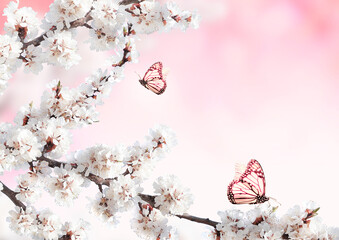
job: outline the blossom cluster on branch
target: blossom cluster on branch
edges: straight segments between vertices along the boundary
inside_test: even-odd
[[[168,126],[158,125],[152,128],[144,141],[127,146],[122,145],[110,146],[99,144],[72,153],[68,153],[73,139],[70,130],[99,122],[96,106],[103,103],[103,98],[108,96],[113,85],[124,78],[125,63],[136,62],[138,58],[136,47],[138,35],[170,30],[176,27],[185,30],[189,27],[197,28],[200,18],[195,12],[183,11],[172,1],[162,5],[156,1],[134,0],[55,0],[50,6],[50,11],[45,15],[41,25],[33,9],[26,7],[19,8],[19,1],[10,2],[3,14],[8,17],[5,26],[5,34],[0,36],[0,95],[6,89],[8,79],[21,65],[28,72],[39,73],[45,64],[61,66],[68,70],[73,66],[80,63],[81,57],[78,52],[76,36],[79,27],[87,28],[89,38],[84,41],[95,51],[115,50],[113,54],[108,60],[112,68],[108,70],[99,69],[86,79],[76,88],[63,87],[61,80],[53,80],[43,94],[39,105],[28,104],[20,109],[12,123],[0,123],[0,174],[9,171],[20,170],[24,172],[17,177],[17,186],[13,191],[4,182],[0,182],[0,192],[7,196],[16,207],[9,211],[7,219],[10,228],[18,234],[34,239],[44,239],[75,240],[86,239],[90,223],[82,219],[75,222],[64,222],[50,209],[41,209],[36,204],[44,192],[50,194],[57,204],[66,208],[74,205],[80,194],[93,184],[98,188],[89,201],[89,210],[92,214],[108,224],[118,224],[120,215],[127,211],[134,211],[134,216],[131,220],[131,227],[140,238],[157,240],[178,239],[175,227],[169,224],[168,217],[175,217],[207,225],[212,229],[209,239],[334,239],[335,231],[318,222],[315,216],[319,208],[312,206],[294,208],[282,217],[277,217],[271,207],[264,204],[245,214],[237,210],[231,210],[219,213],[221,218],[219,222],[186,214],[193,201],[193,197],[188,188],[184,187],[176,176],[172,175],[158,177],[153,184],[154,195],[145,194],[143,188],[144,181],[152,176],[155,164],[167,154],[176,144],[175,135]]]
[[[217,240],[224,239],[238,240],[257,239],[294,239],[325,240],[331,240],[338,239],[339,233],[339,228],[329,228],[323,223],[319,217],[316,217],[320,208],[313,202],[309,202],[301,205],[302,206],[297,205],[291,208],[283,215],[279,214],[278,206],[274,207],[268,202],[266,202],[257,206],[245,213],[237,209],[233,209],[218,213],[222,221],[216,225],[216,231],[211,234],[212,238]]]
[[[176,27],[185,30],[189,27],[198,28],[199,16],[195,12],[183,11],[173,2],[169,2],[163,5],[155,1],[109,0],[84,0],[80,1],[68,0],[55,0],[50,6],[50,10],[45,16],[40,26],[37,14],[32,8],[28,7],[19,8],[19,1],[9,3],[8,7],[4,10],[4,14],[7,18],[4,29],[6,34],[0,36],[0,95],[6,89],[8,80],[18,67],[23,65],[26,72],[39,73],[43,68],[44,64],[57,65],[69,69],[80,62],[81,57],[78,52],[76,36],[78,27],[86,27],[89,31],[89,37],[83,41],[89,44],[91,49],[97,51],[114,50],[115,54],[108,60],[112,63],[121,66],[123,62],[136,62],[138,55],[135,44],[135,40],[139,34],[148,34],[158,31],[168,31]],[[41,31],[45,32],[38,36]]]

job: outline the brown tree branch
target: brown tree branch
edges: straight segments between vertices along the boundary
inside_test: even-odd
[[[173,215],[179,218],[185,219],[191,221],[203,224],[211,226],[215,228],[216,228],[217,224],[219,224],[219,222],[213,221],[208,218],[202,218],[190,215],[185,213],[186,214],[180,215]]]
[[[26,210],[26,206],[20,201],[16,198],[16,196],[18,193],[13,191],[10,189],[4,184],[0,181],[0,184],[4,185],[3,186],[3,190],[0,191],[2,192],[17,206],[23,209],[24,210]]]
[[[65,166],[67,164],[71,165],[72,168],[76,168],[79,166],[75,163],[69,163],[61,162],[51,159],[48,158],[42,155],[42,156],[36,159],[39,161],[45,161],[47,162],[49,167],[53,168],[58,167],[60,168]],[[109,178],[105,179],[100,177],[96,175],[91,173],[87,176],[85,175],[85,171],[80,173],[82,176],[88,179],[98,185],[103,185],[108,186],[110,185],[110,181],[114,179]]]
[[[123,0],[118,4],[122,5],[126,5],[134,3],[136,4],[145,1],[143,0]]]
[[[181,215],[171,214],[173,216],[177,217],[181,219],[185,219],[190,221],[199,223],[211,226],[216,229],[217,224],[219,224],[220,223],[215,221],[208,219],[210,218],[202,218],[190,215],[185,213],[186,214]],[[155,207],[155,196],[148,195],[144,194],[139,194],[139,197],[144,201],[150,204],[153,208],[157,208],[158,210],[158,207]]]
[[[93,19],[90,14],[90,10],[83,18],[80,18],[71,22],[70,21],[70,26],[68,29],[65,25],[63,29],[63,30],[76,28],[79,27],[84,26],[88,28],[90,26],[86,23]],[[36,46],[35,47],[40,45],[47,35],[48,32],[56,30],[54,26],[50,29],[51,30],[44,33],[38,37],[28,42],[24,43],[23,44],[22,50],[25,50],[28,46],[32,45]]]
[[[190,221],[199,223],[211,226],[215,228],[216,228],[218,222],[211,220],[208,218],[202,218],[186,214],[181,215],[171,214],[181,219],[185,219]],[[87,176],[86,177],[84,172],[81,173],[81,175],[86,178],[93,182],[99,186],[99,189],[102,189],[102,185],[108,186],[110,185],[110,181],[115,180],[110,178],[109,179],[105,179],[91,173]],[[46,161],[51,168],[58,167],[63,167],[66,163],[61,162],[51,159],[48,158],[44,156],[42,156],[37,159],[40,161]],[[156,208],[155,205],[155,196],[148,195],[139,193],[139,196],[142,200],[148,203],[153,207]],[[74,163],[70,165],[75,168],[78,166]],[[128,174],[129,173],[124,173],[124,175]]]
[[[92,9],[82,18],[77,19],[71,22],[70,21],[70,26],[69,28],[65,26],[64,26],[63,30],[71,29],[84,26],[84,27],[92,29],[91,28],[91,26],[87,23],[94,18],[90,15]],[[56,30],[54,25],[50,30],[46,32],[32,40],[23,44],[22,50],[25,50],[28,46],[32,45],[36,46],[35,47],[40,45],[47,35],[48,32]],[[122,5],[126,5],[134,3],[139,3],[145,1],[143,0],[123,0],[118,4]]]

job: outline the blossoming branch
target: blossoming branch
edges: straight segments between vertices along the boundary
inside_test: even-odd
[[[175,135],[169,127],[159,125],[152,128],[144,140],[128,146],[121,145],[113,146],[99,144],[71,153],[69,151],[72,140],[70,130],[99,122],[96,106],[103,103],[103,99],[109,95],[112,86],[124,78],[124,68],[127,63],[135,63],[139,56],[136,48],[138,35],[169,31],[174,28],[185,30],[189,27],[198,28],[199,16],[194,12],[182,10],[172,1],[162,5],[157,1],[131,0],[55,0],[51,5],[41,24],[35,11],[28,7],[19,8],[19,2],[10,2],[3,14],[8,17],[5,26],[5,34],[0,36],[0,95],[5,91],[12,74],[21,66],[28,72],[38,73],[47,65],[60,66],[68,70],[79,63],[81,57],[78,52],[76,36],[80,27],[87,28],[89,35],[85,41],[93,51],[103,51],[114,50],[114,54],[107,59],[110,66],[107,70],[99,69],[86,79],[77,87],[72,89],[64,87],[61,80],[52,80],[41,98],[39,107],[31,103],[23,106],[17,114],[13,123],[0,123],[0,174],[8,171],[25,170],[17,179],[17,186],[13,191],[4,182],[0,182],[0,190],[15,206],[9,213],[8,220],[10,228],[18,234],[34,239],[87,239],[88,227],[90,223],[83,219],[72,222],[64,222],[50,209],[39,209],[36,203],[44,191],[50,194],[57,204],[66,208],[73,205],[78,199],[81,192],[85,191],[91,184],[97,186],[97,191],[90,199],[89,210],[92,214],[108,224],[118,224],[119,215],[129,211],[134,213],[131,223],[131,228],[140,238],[157,240],[170,239],[179,239],[176,229],[168,223],[168,218],[172,216],[209,226],[209,239],[335,239],[335,229],[328,228],[316,217],[319,207],[314,205],[296,206],[283,216],[277,216],[276,209],[266,202],[245,213],[238,210],[219,211],[220,221],[194,216],[187,213],[193,202],[193,197],[188,188],[182,185],[177,177],[173,175],[158,177],[153,185],[154,195],[144,194],[143,185],[144,181],[152,176],[155,164],[164,157],[176,144]]]

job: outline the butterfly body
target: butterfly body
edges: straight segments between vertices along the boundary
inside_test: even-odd
[[[266,184],[263,170],[260,164],[257,160],[253,159],[247,164],[247,166],[245,170],[241,172],[236,172],[236,176],[234,180],[229,184],[227,192],[228,197],[229,201],[233,204],[253,204],[264,203],[270,199],[265,195],[265,188]]]
[[[163,67],[161,62],[156,62],[148,69],[143,78],[139,80],[140,84],[146,88],[159,95],[163,93],[165,90],[167,86],[166,80],[164,78],[163,71]]]

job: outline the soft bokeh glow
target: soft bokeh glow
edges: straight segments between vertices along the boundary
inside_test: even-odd
[[[138,44],[140,55],[139,63],[126,66],[126,79],[114,87],[111,95],[100,108],[100,122],[87,128],[74,131],[72,150],[81,149],[97,143],[113,144],[122,143],[129,144],[141,139],[154,124],[161,123],[170,126],[177,134],[179,144],[170,155],[159,164],[154,173],[154,177],[145,188],[151,190],[151,181],[164,174],[176,174],[195,196],[195,201],[189,212],[194,215],[218,220],[217,212],[233,207],[227,200],[226,189],[234,174],[234,164],[238,161],[247,163],[253,157],[262,164],[267,179],[267,195],[276,198],[282,205],[281,210],[312,199],[321,206],[319,214],[328,225],[337,225],[335,212],[339,212],[337,187],[338,179],[337,175],[339,150],[339,5],[338,1],[300,0],[277,1],[219,0],[210,1],[200,0],[178,0],[179,5],[187,9],[196,9],[203,15],[199,30],[189,30],[185,33],[179,31],[144,36]],[[8,91],[0,99],[0,121],[12,122],[16,113],[21,106],[32,101],[37,105],[47,82],[58,77],[65,86],[76,86],[95,69],[104,65],[101,61],[109,53],[99,54],[89,52],[88,45],[82,44],[79,49],[88,56],[68,73],[58,68],[49,67],[38,76],[25,74],[20,69],[10,81]],[[135,71],[141,75],[156,61],[162,61],[165,67],[170,68],[167,91],[159,97],[141,86]],[[91,240],[101,234],[104,239],[138,239],[128,228],[128,219],[117,228],[109,230],[98,222],[92,228]],[[203,239],[202,233],[206,227],[181,220],[172,219],[177,223],[182,239]],[[0,229],[2,239],[18,238],[4,226],[7,210],[13,206],[3,195],[0,199],[1,210]],[[19,6],[31,6],[43,16],[52,1],[22,0]],[[14,177],[10,173],[0,178],[14,188]],[[85,208],[88,200],[84,199],[75,210],[77,214],[84,214],[79,207]],[[0,4],[2,10],[9,0],[2,0]],[[5,20],[2,16],[0,20],[1,30]]]

